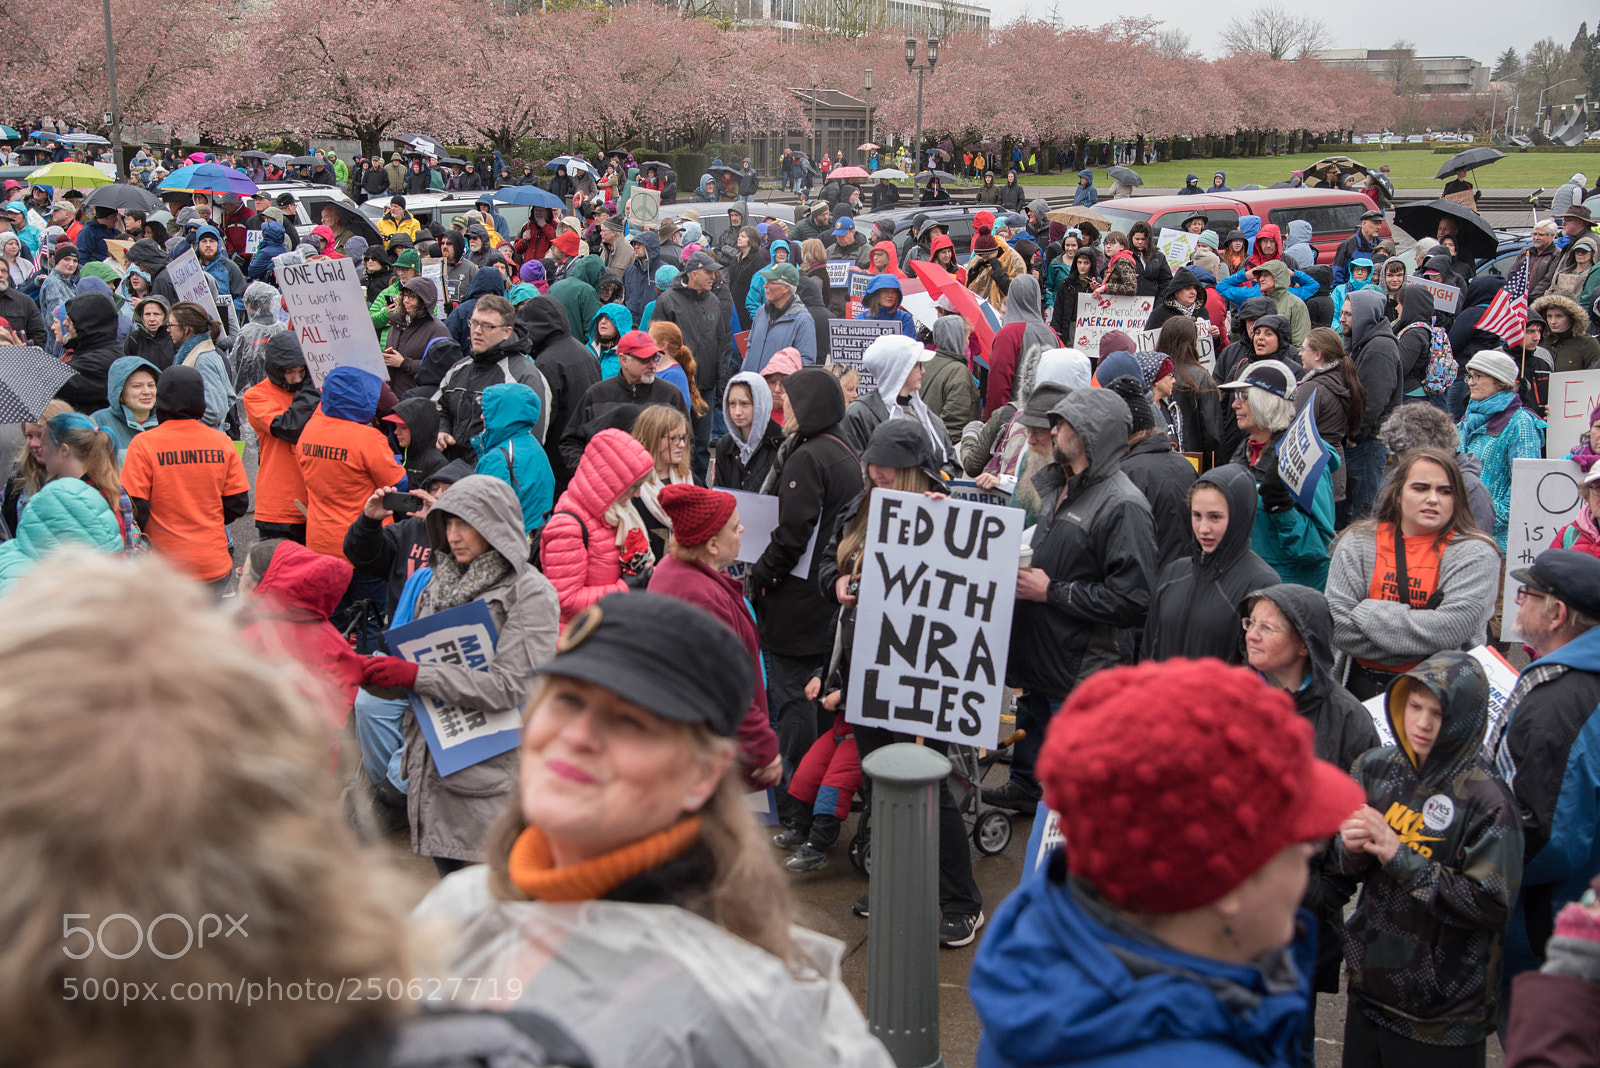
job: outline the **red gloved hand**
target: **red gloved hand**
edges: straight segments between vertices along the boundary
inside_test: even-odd
[[[383,688],[413,688],[418,674],[418,665],[393,656],[377,656],[369,659],[363,666],[363,684]]]

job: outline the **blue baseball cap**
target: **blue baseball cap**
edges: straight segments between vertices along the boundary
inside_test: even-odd
[[[838,220],[833,230],[834,235],[842,235],[846,233],[853,232],[855,229],[853,218],[846,216]]]

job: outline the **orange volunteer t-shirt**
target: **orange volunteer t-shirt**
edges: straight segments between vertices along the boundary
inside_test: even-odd
[[[310,419],[298,442],[297,458],[307,492],[307,547],[326,555],[342,557],[343,538],[375,488],[400,484],[405,478],[404,468],[396,462],[384,434],[370,426],[331,417],[319,409]]]
[[[1409,591],[1404,593],[1399,589],[1397,560],[1395,552],[1395,528],[1393,524],[1381,524],[1376,530],[1376,556],[1374,569],[1369,581],[1368,598],[1405,604],[1421,609],[1436,591],[1443,550],[1450,540],[1448,536],[1442,541],[1432,534],[1404,538],[1407,576]],[[1408,671],[1422,661],[1398,665],[1389,665],[1358,658],[1357,662],[1369,668],[1398,674]]]
[[[227,575],[232,567],[223,512],[223,498],[249,491],[247,473],[235,445],[225,434],[194,419],[170,419],[135,436],[128,448],[121,475],[122,487],[130,495],[150,502],[150,517],[145,531],[153,547],[186,573],[201,581],[213,582]]]
[[[293,502],[306,500],[305,484],[296,453],[296,445],[271,435],[270,423],[290,407],[295,395],[279,387],[270,380],[264,380],[242,394],[241,400],[248,421],[258,439],[259,461],[254,500],[255,520],[265,523],[300,524],[307,520]]]

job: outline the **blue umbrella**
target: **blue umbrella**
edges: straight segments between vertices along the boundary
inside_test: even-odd
[[[545,190],[534,186],[515,186],[495,191],[494,198],[497,202],[519,206],[542,207],[560,211],[566,207],[561,199]]]
[[[189,164],[175,170],[158,185],[157,189],[218,194],[235,193],[246,196],[256,193],[258,186],[242,172],[214,163]]]
[[[56,134],[39,130],[30,134],[30,138],[45,141],[55,141],[59,139]]]

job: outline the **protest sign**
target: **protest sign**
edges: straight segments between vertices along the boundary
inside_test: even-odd
[[[453,705],[413,690],[410,694],[413,709],[440,775],[444,777],[517,747],[523,720],[518,706],[495,712]],[[399,657],[415,664],[450,664],[484,671],[495,654],[497,632],[485,603],[480,599],[388,630],[385,636],[388,647]]]
[[[1174,270],[1178,267],[1188,263],[1199,240],[1198,235],[1185,231],[1162,228],[1158,234],[1157,246]]]
[[[848,272],[846,281],[847,289],[846,318],[852,319],[861,313],[866,290],[871,281],[873,276],[865,271],[857,269]]]
[[[276,275],[307,362],[307,369],[320,389],[327,373],[337,366],[354,366],[387,380],[389,376],[354,262],[348,259],[328,259],[279,267]]]
[[[1477,208],[1477,201],[1476,190],[1465,190],[1444,195],[1442,199],[1453,201],[1476,212]]]
[[[441,154],[436,144],[429,139],[422,137],[416,137],[409,142],[412,150],[424,156],[438,158]]]
[[[1210,320],[1197,320],[1197,353],[1200,364],[1209,374],[1215,370],[1215,341],[1203,324]],[[1158,351],[1156,347],[1161,328],[1156,329],[1131,332],[1137,347],[1136,351],[1147,352]]]
[[[1520,583],[1512,577],[1512,572],[1530,566],[1538,554],[1548,548],[1557,530],[1571,520],[1582,505],[1578,489],[1584,474],[1575,462],[1562,459],[1518,459],[1513,460],[1508,530],[1506,545],[1501,638],[1507,642],[1521,642],[1522,636],[1516,622],[1515,592]]]
[[[1009,504],[1009,492],[998,487],[989,490],[981,489],[973,479],[947,480],[943,490],[954,498],[1004,507]],[[1015,477],[1009,480],[1013,490],[1015,486]]]
[[[425,258],[420,261],[421,276],[433,282],[437,296],[432,314],[436,321],[443,322],[446,316],[445,310],[445,269],[444,260],[437,258]]]
[[[877,320],[829,319],[830,361],[857,368],[862,378],[857,392],[865,393],[877,387],[873,376],[863,367],[862,354],[873,341],[882,336],[899,334],[903,331],[899,320]]]
[[[1302,509],[1311,513],[1318,483],[1330,459],[1331,451],[1321,438],[1315,423],[1315,387],[1301,410],[1276,444],[1278,475]]]
[[[740,522],[745,527],[736,561],[749,565],[759,560],[771,542],[772,535],[779,522],[779,502],[776,496],[737,490],[726,490],[736,499]],[[817,541],[817,530],[814,526],[810,541],[789,573],[803,577],[808,575]]]
[[[1518,671],[1497,651],[1485,644],[1468,651],[1483,667],[1489,684],[1488,727],[1485,736],[1485,756],[1492,765],[1495,755],[1487,749],[1495,735],[1497,725],[1504,712],[1511,692],[1518,678]],[[1385,706],[1386,695],[1381,694],[1363,703],[1377,730],[1381,745],[1397,745]]]
[[[952,498],[932,499],[916,493],[876,489],[870,501],[849,683],[848,721],[983,748],[996,748],[1007,703],[1004,676],[1025,515],[1022,511]]]
[[[660,191],[634,186],[631,191],[627,203],[629,222],[642,224],[646,228],[652,228],[660,215]]]
[[[1035,870],[1047,861],[1052,851],[1057,847],[1065,844],[1065,837],[1061,828],[1059,812],[1046,808],[1042,809],[1043,819],[1036,815],[1031,829],[1026,851],[1025,872]]]
[[[1144,329],[1157,298],[1150,296],[1109,296],[1094,297],[1091,293],[1079,296],[1074,338],[1074,347],[1096,359],[1100,338],[1110,331],[1121,330],[1131,335]]]
[[[1406,281],[1420,285],[1431,293],[1434,297],[1436,313],[1454,314],[1459,306],[1461,290],[1457,287],[1420,277],[1410,277]]]
[[[252,256],[259,250],[262,238],[262,230],[251,230],[246,232],[245,247],[245,253]]]
[[[1578,445],[1580,436],[1590,430],[1589,416],[1600,399],[1600,369],[1551,373],[1549,377],[1546,443],[1546,458],[1564,458]]]
[[[198,304],[206,310],[211,319],[221,321],[208,277],[193,250],[185,248],[177,257],[170,260],[167,267],[167,277],[175,292],[177,302],[192,302]]]
[[[855,261],[847,259],[835,259],[826,261],[829,286],[833,288],[843,287],[847,285],[850,273],[858,269]]]

